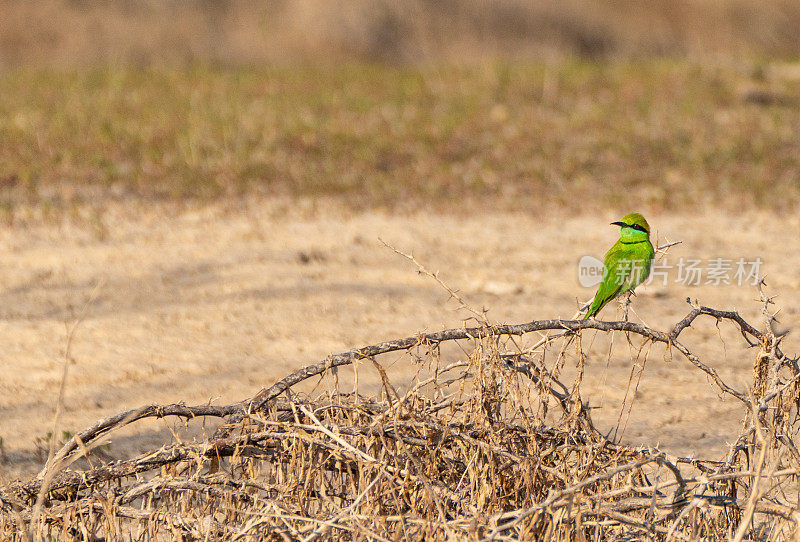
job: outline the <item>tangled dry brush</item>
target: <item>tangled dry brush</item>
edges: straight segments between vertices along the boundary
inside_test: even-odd
[[[346,540],[446,539],[495,540],[518,539],[592,540],[787,539],[796,537],[800,520],[796,484],[800,455],[795,445],[798,417],[798,360],[781,352],[781,337],[771,330],[770,300],[763,296],[765,323],[757,329],[736,313],[692,304],[690,312],[666,332],[628,321],[541,320],[519,325],[479,325],[394,340],[339,354],[291,374],[246,401],[224,406],[150,405],[102,420],[67,441],[37,478],[0,488],[2,538],[20,540],[311,540],[335,537]],[[642,368],[652,344],[709,376],[709,383],[741,404],[743,428],[724,457],[713,460],[672,456],[657,449],[627,446],[599,432],[580,393],[587,348],[582,344],[587,329],[625,337],[636,348],[632,366]],[[189,444],[177,441],[137,457],[122,460],[81,462],[111,431],[144,419],[179,416],[191,423],[214,416],[224,421],[211,437]],[[740,354],[753,357],[753,383],[749,390],[734,390],[682,340],[682,332],[691,326],[715,325],[724,321],[737,327],[744,342]],[[406,381],[391,381],[384,366],[399,355],[410,357],[416,370]],[[383,386],[371,396],[359,392],[359,374],[375,370]],[[534,347],[519,348],[517,336],[534,332],[550,333]],[[297,389],[316,381],[312,392],[300,393]]]

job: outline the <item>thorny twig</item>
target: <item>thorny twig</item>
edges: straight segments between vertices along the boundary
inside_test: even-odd
[[[789,445],[796,435],[797,410],[786,398],[800,380],[796,360],[782,353],[770,325],[758,330],[736,313],[694,304],[688,314],[665,332],[634,322],[557,319],[451,329],[388,341],[334,355],[291,374],[248,399],[228,405],[150,405],[111,416],[78,433],[54,455],[53,462],[70,465],[114,431],[143,419],[171,416],[182,418],[217,417],[224,421],[223,429],[197,443],[175,443],[140,455],[79,470],[61,470],[45,483],[37,478],[0,487],[0,532],[18,532],[20,520],[30,526],[37,496],[44,495],[39,530],[77,525],[86,530],[105,529],[111,539],[126,524],[142,524],[153,532],[183,533],[196,539],[223,537],[247,540],[267,537],[311,540],[332,534],[349,539],[364,536],[375,539],[470,537],[515,540],[533,532],[552,532],[555,537],[608,539],[627,531],[652,538],[696,539],[735,532],[738,537],[752,536],[757,522],[785,535],[800,525],[797,503],[781,496],[780,485],[798,473],[780,462],[798,452]],[[540,331],[566,331],[577,356],[585,356],[579,337],[584,329],[628,333],[678,351],[725,394],[738,398],[749,421],[722,462],[671,456],[655,448],[637,448],[608,440],[590,422],[574,424],[588,409],[580,398],[580,381],[563,383],[558,368],[568,353],[563,345],[552,366],[520,346],[517,352],[501,351],[500,338]],[[772,373],[762,394],[755,400],[724,382],[715,370],[680,341],[681,333],[702,317],[731,322],[750,345],[768,352]],[[289,391],[299,383],[362,359],[370,360],[388,391],[383,401],[351,394],[304,396]],[[412,352],[430,372],[419,370],[409,384],[392,382],[375,358],[388,352]],[[439,346],[446,341],[468,341],[476,346],[465,358],[439,365]],[[555,400],[562,407],[561,417],[536,418],[537,406]],[[224,510],[224,518],[203,510]]]

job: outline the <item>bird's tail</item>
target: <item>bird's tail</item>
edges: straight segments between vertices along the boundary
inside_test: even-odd
[[[573,318],[576,318],[580,316],[580,314],[586,311],[586,314],[580,319],[589,319],[594,303],[594,299],[583,304],[580,308],[576,314]]]
[[[589,305],[586,313],[583,319],[588,319],[596,316],[605,305],[607,302],[598,295],[597,294]]]

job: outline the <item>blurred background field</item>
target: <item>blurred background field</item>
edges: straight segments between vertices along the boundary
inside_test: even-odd
[[[0,335],[9,369],[0,383],[0,480],[39,469],[61,377],[67,328],[101,284],[76,335],[61,428],[73,432],[104,416],[149,402],[241,400],[297,367],[351,347],[463,323],[442,291],[377,242],[378,236],[414,254],[498,322],[569,316],[594,293],[577,285],[576,263],[583,254],[602,256],[617,234],[605,224],[633,210],[644,212],[661,237],[682,240],[673,257],[762,257],[770,286],[783,297],[782,326],[800,325],[799,225],[800,171],[800,3],[787,0],[524,1],[200,1],[0,0],[0,300]],[[683,453],[720,454],[742,421],[702,378],[667,363],[648,366],[631,420],[630,439]],[[687,295],[722,309],[738,307],[758,322],[753,287],[671,286],[646,290],[633,303],[646,322],[666,327],[687,313]],[[591,396],[602,424],[616,421],[630,369],[623,354],[605,365],[605,352],[589,362]],[[751,377],[749,353],[729,353],[712,325],[695,335],[710,363],[743,389]],[[108,452],[118,458],[172,438],[165,424],[118,436]]]
[[[708,205],[792,209],[799,201],[800,99],[800,3],[785,1],[528,2],[514,1],[296,2],[178,1],[150,2],[56,1],[0,2],[0,195],[7,220],[13,220],[14,203],[29,197],[43,201],[49,211],[88,199],[127,196],[207,198],[256,192],[269,195],[333,197],[354,208],[428,207],[458,209],[471,202],[528,210],[646,205],[656,209],[680,209]]]
[[[800,51],[796,29],[800,26],[800,6],[792,0],[654,0],[649,2],[597,0],[494,0],[309,0],[249,2],[245,0],[132,0],[124,3],[107,0],[3,0],[0,4],[4,16],[0,25],[0,60],[4,65],[75,66],[112,63],[178,66],[194,63],[229,65],[319,63],[349,61],[404,63],[437,62],[471,63],[487,59],[559,58],[570,55],[598,58],[609,57],[687,56],[703,60],[745,56],[768,57],[796,57]]]
[[[15,194],[42,196],[57,206],[86,195],[86,187],[107,194],[205,198],[256,191],[270,195],[338,197],[355,208],[407,206],[458,207],[488,198],[506,207],[537,212],[552,205],[573,210],[639,205],[678,210],[701,205],[794,207],[800,194],[800,138],[796,137],[800,119],[800,76],[787,78],[772,69],[756,74],[748,67],[705,67],[670,60],[592,63],[573,58],[555,65],[494,63],[477,67],[417,68],[365,65],[293,68],[191,68],[183,70],[107,68],[84,71],[10,71],[0,76],[1,114],[5,125],[0,133],[3,193],[9,203]],[[753,103],[758,90],[771,92],[769,104]]]

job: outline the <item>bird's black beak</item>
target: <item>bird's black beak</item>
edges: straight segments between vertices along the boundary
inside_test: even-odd
[[[613,222],[609,224],[612,225],[617,225],[621,227],[624,227],[629,225],[625,223],[620,221],[616,221],[618,222]]]

